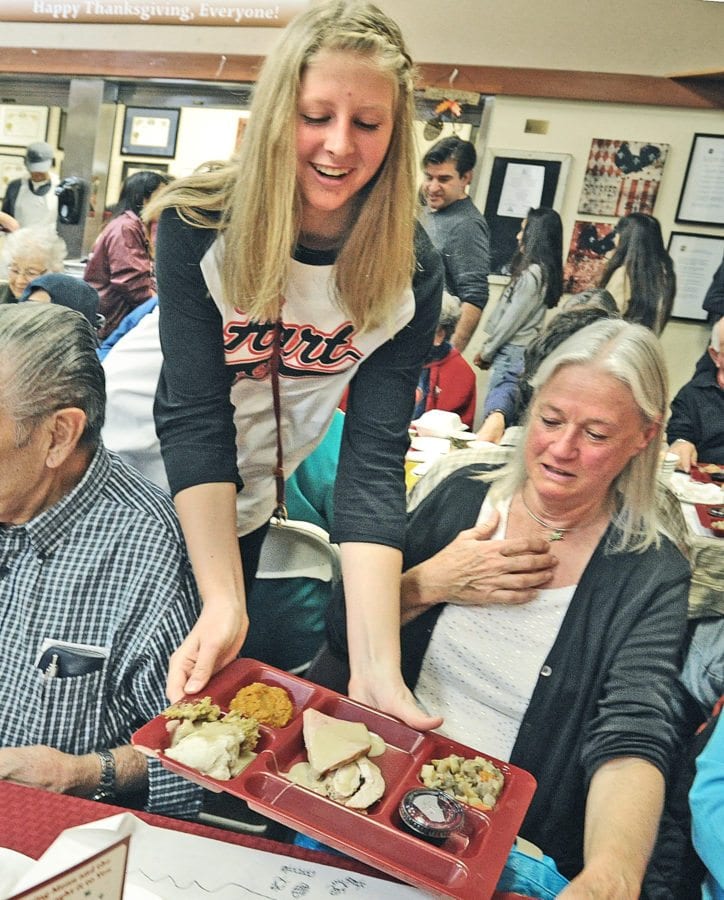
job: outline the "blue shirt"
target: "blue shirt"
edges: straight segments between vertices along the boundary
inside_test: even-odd
[[[100,445],[80,483],[69,494],[22,526],[0,526],[0,710],[3,746],[46,745],[74,755],[128,744],[133,731],[166,707],[165,680],[170,655],[186,636],[198,617],[199,599],[172,503],[163,492]],[[201,788],[164,770],[155,759],[149,762],[148,810],[169,815],[195,815],[201,804]],[[53,648],[70,655],[84,673],[64,676],[61,669],[53,678]],[[84,658],[76,645],[81,645],[96,658]],[[47,645],[54,645],[40,662]]]
[[[692,816],[692,836],[694,847],[709,873],[703,885],[702,896],[705,900],[724,900],[724,713],[720,713],[718,722],[696,762],[697,772],[689,797]]]

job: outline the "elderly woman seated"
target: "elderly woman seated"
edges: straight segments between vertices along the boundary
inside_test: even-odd
[[[681,554],[657,529],[654,500],[661,427],[667,408],[667,379],[660,345],[650,329],[613,319],[592,323],[554,349],[533,377],[534,394],[514,459],[502,469],[471,465],[450,475],[413,510],[407,531],[402,585],[403,671],[419,702],[431,714],[444,715],[443,734],[534,773],[539,785],[520,832],[552,858],[571,883],[559,895],[567,899],[590,897],[637,898],[655,839],[675,740],[669,701],[686,624],[689,569]],[[334,606],[329,620],[330,645],[307,675],[336,688],[345,683],[344,618]]]
[[[0,303],[17,302],[31,281],[49,272],[62,272],[66,253],[66,244],[52,227],[35,226],[17,229],[5,237],[2,248],[2,262],[7,271],[7,284],[0,286]]]

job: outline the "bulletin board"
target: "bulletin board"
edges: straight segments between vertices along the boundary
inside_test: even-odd
[[[529,208],[543,206],[550,207],[560,212],[571,159],[571,154],[551,154],[528,151],[498,150],[489,149],[486,153],[480,183],[487,192],[483,211],[491,233],[491,274],[508,274],[507,267],[517,246],[516,237]]]

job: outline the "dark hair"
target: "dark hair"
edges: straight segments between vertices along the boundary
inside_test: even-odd
[[[567,299],[560,307],[561,312],[579,309],[583,307],[599,307],[614,315],[618,315],[618,308],[614,297],[609,291],[603,288],[592,288],[570,295]]]
[[[614,229],[619,236],[619,243],[604,270],[598,286],[605,287],[616,269],[624,265],[631,289],[631,297],[623,319],[641,324],[652,329],[656,334],[660,334],[670,316],[676,289],[676,279],[672,260],[664,246],[660,225],[657,219],[645,213],[635,212],[621,218]]]
[[[617,310],[610,311],[600,306],[590,305],[559,312],[551,320],[542,332],[526,348],[524,356],[524,367],[519,380],[516,402],[516,419],[520,420],[528,406],[533,393],[530,380],[546,357],[565,340],[577,331],[598,320],[619,317]]]
[[[563,275],[562,262],[563,258],[562,225],[559,214],[553,209],[546,207],[539,207],[528,212],[521,242],[511,261],[511,273],[514,281],[534,263],[541,267],[545,289],[544,302],[549,309],[557,305],[563,290]]]
[[[170,177],[163,173],[151,170],[142,170],[126,178],[122,186],[119,200],[113,211],[113,218],[129,210],[140,216],[144,204],[159,187],[169,183]]]
[[[451,136],[442,139],[435,143],[425,154],[422,161],[423,168],[429,164],[436,165],[449,161],[453,161],[459,176],[463,176],[474,168],[477,160],[476,150],[472,143],[455,136]]]

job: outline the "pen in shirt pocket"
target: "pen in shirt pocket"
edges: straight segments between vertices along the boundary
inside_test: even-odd
[[[53,654],[51,659],[43,673],[43,677],[45,681],[49,680],[56,677],[58,673],[58,654]]]
[[[80,677],[101,671],[109,657],[110,651],[106,646],[83,644],[49,638],[45,638],[36,658],[36,667],[40,670],[44,682],[63,679]]]

